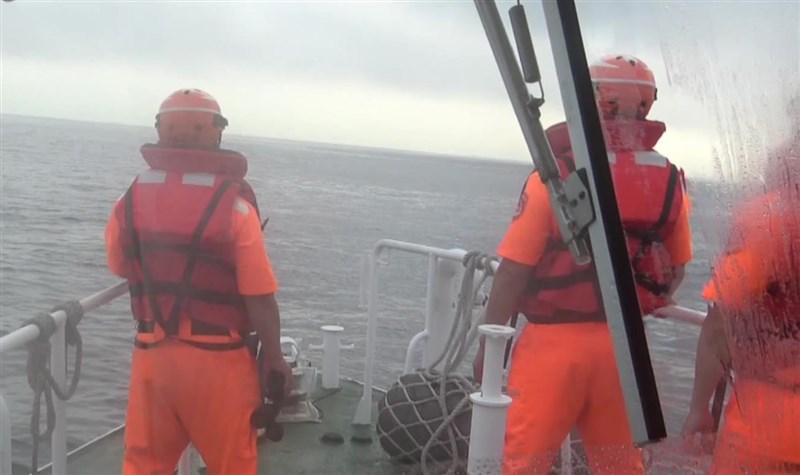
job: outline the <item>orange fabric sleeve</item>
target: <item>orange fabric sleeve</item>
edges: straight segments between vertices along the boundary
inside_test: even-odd
[[[508,229],[497,250],[498,256],[526,265],[533,266],[537,264],[544,252],[549,238],[555,234],[553,227],[553,214],[547,190],[539,177],[538,173],[534,172],[529,177],[518,202],[517,210]]]
[[[744,249],[722,256],[714,270],[712,279],[707,283],[703,290],[703,297],[709,301],[724,301],[727,307],[736,308],[743,308],[750,305],[754,296],[760,295],[767,290],[773,265],[770,253],[762,253],[757,250]]]
[[[689,219],[690,206],[688,201],[684,201],[685,204],[679,216],[672,233],[664,242],[664,246],[669,253],[672,265],[677,266],[685,265],[691,261],[692,257],[692,237]]]
[[[244,200],[238,199],[234,208],[232,222],[235,244],[235,257],[239,292],[243,295],[263,295],[275,293],[278,289],[278,283],[273,271],[266,249],[260,222],[255,208]]]
[[[706,285],[702,294],[705,299],[711,301],[724,301],[726,306],[737,308],[751,305],[753,298],[765,292],[774,275],[791,272],[789,263],[782,252],[776,253],[775,248],[780,246],[782,232],[793,228],[780,211],[780,203],[775,201],[773,196],[768,195],[746,205],[738,210],[729,235],[726,252],[719,258],[713,270],[712,278]]]
[[[121,206],[122,201],[118,200],[115,204],[110,217],[107,223],[105,231],[105,240],[107,259],[107,266],[111,272],[120,277],[125,277],[125,259],[120,240],[120,226],[116,216],[118,207]]]

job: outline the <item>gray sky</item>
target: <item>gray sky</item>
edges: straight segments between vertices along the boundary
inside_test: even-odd
[[[463,155],[529,161],[519,130],[472,1],[392,2],[186,2],[108,1],[94,2],[20,0],[0,5],[0,39],[2,43],[2,112],[149,126],[160,101],[176,88],[199,87],[216,96],[230,122],[229,133],[420,150]],[[693,174],[708,175],[717,170],[735,172],[731,157],[757,153],[762,142],[779,140],[786,132],[784,101],[798,84],[800,53],[800,7],[798,2],[703,2],[591,1],[578,5],[589,60],[608,53],[633,54],[645,60],[657,74],[660,95],[650,117],[667,122],[668,131],[658,148]],[[546,125],[564,118],[540,2],[526,1],[548,100],[544,113]],[[499,3],[504,19],[511,2]]]

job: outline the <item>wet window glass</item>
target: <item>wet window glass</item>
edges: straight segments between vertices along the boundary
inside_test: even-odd
[[[71,473],[199,473],[395,473],[469,470],[476,473],[792,473],[800,468],[800,320],[800,215],[800,5],[790,2],[576,2],[582,45],[573,30],[564,49],[541,1],[515,2],[288,3],[44,2],[17,0],[1,4],[3,94],[0,121],[0,472],[27,473],[36,467]],[[604,228],[590,217],[599,195],[616,202],[621,228]],[[613,251],[629,255],[630,281],[620,285],[611,269]],[[507,68],[518,69],[521,57],[528,89],[506,89]],[[644,321],[642,334],[623,332],[621,314]],[[532,70],[525,42],[511,26],[528,30],[537,62]],[[663,419],[666,438],[643,440]],[[586,231],[592,236],[593,265],[574,260],[590,254]],[[635,384],[653,374],[655,384],[639,393]],[[584,175],[590,156],[604,161]]]

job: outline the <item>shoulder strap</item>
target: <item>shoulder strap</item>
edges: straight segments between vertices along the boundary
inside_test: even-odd
[[[659,233],[666,224],[672,212],[673,204],[678,187],[680,174],[677,168],[674,164],[670,164],[670,174],[668,180],[667,187],[661,213],[657,221],[652,228],[652,232],[656,234]]]
[[[155,320],[162,328],[166,329],[165,320],[161,311],[160,305],[156,296],[152,291],[146,291],[153,288],[154,282],[147,266],[141,254],[141,245],[138,232],[136,230],[134,221],[133,190],[135,183],[128,188],[123,198],[124,202],[125,218],[126,223],[125,227],[131,241],[131,248],[133,255],[138,262],[140,267],[145,291],[144,293],[149,302]]]

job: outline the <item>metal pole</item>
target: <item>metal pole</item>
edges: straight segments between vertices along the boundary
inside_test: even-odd
[[[370,265],[368,295],[368,312],[366,352],[364,377],[364,386],[362,396],[356,409],[353,421],[353,424],[360,425],[367,425],[371,424],[372,407],[372,387],[374,360],[377,332],[377,312],[378,290],[379,279],[378,274],[378,260],[383,249],[382,244],[379,242],[374,251],[370,261]]]
[[[588,228],[606,316],[613,339],[617,364],[634,441],[639,444],[666,438],[666,430],[651,362],[645,332],[618,207],[601,125],[590,78],[574,0],[546,1],[543,5],[577,169],[582,167],[586,171],[597,220]]]
[[[54,396],[55,427],[51,436],[52,468],[51,473],[55,475],[65,475],[67,471],[67,454],[66,431],[67,402]],[[50,369],[56,384],[62,388],[66,386],[66,354],[65,323],[61,322],[50,340],[51,344]]]
[[[653,310],[652,315],[656,317],[665,318],[691,324],[697,326],[701,326],[707,313],[679,306],[672,305],[665,307]]]
[[[476,8],[485,31],[527,146],[540,178],[548,189],[550,200],[555,212],[561,233],[574,259],[580,264],[590,263],[591,257],[585,237],[576,235],[579,231],[578,210],[568,203],[571,199],[567,196],[560,172],[540,120],[541,114],[539,108],[544,102],[543,97],[538,99],[532,97],[524,80],[496,6],[494,0],[474,0]],[[591,205],[587,210],[591,213]]]
[[[12,463],[11,428],[10,412],[2,393],[0,393],[0,475],[12,475]]]
[[[29,324],[0,338],[0,354],[5,354],[10,351],[22,348],[27,344],[36,339],[39,335],[39,328],[35,325]],[[124,281],[85,298],[79,301],[85,314],[125,294],[128,290],[127,282]],[[66,320],[66,313],[60,310],[51,314],[57,324],[62,326]]]

